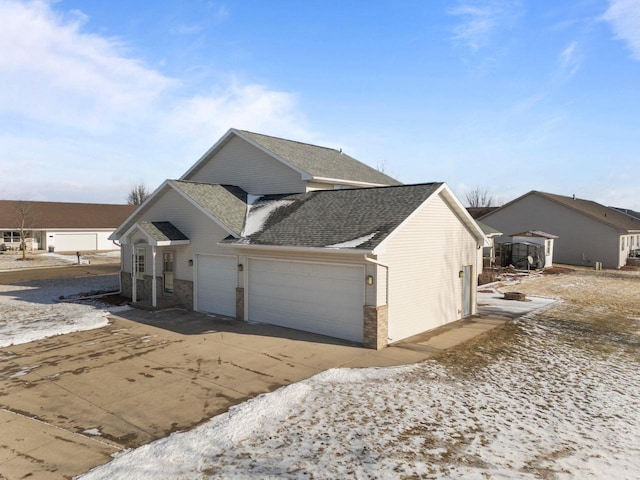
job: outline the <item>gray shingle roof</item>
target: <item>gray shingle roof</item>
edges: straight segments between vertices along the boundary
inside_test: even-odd
[[[611,208],[604,206],[593,201],[581,199],[537,191],[532,192],[548,199],[589,216],[609,225],[622,230],[633,231],[640,231],[640,220],[637,219]]]
[[[176,227],[170,222],[149,222],[146,221],[138,223],[139,227],[143,230],[152,238],[157,241],[174,241],[189,240],[187,236],[185,235]]]
[[[400,182],[338,150],[246,131],[238,131],[244,136],[314,177],[339,179],[385,185],[400,185]]]
[[[639,220],[640,220],[640,212],[629,209],[622,208],[618,207],[610,207],[622,213],[633,217]]]
[[[501,232],[490,226],[480,221],[476,220],[477,225],[478,224],[485,235],[490,236],[500,235],[504,232]]]
[[[265,196],[261,198],[262,205],[253,205],[264,209],[264,203],[275,202],[280,206],[271,211],[262,228],[247,237],[239,239],[227,238],[224,243],[278,246],[356,248],[369,250],[375,248],[403,221],[436,191],[443,183],[424,184],[324,191],[318,191],[301,194]]]
[[[247,193],[239,187],[224,185],[210,184],[176,180],[172,180],[171,183],[204,209],[219,220],[238,236],[240,236],[244,226],[246,211]]]

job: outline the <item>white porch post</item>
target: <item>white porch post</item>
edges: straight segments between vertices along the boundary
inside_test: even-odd
[[[157,307],[157,290],[156,267],[156,247],[154,244],[152,247],[152,307]]]
[[[134,245],[132,256],[132,303],[137,303],[137,268],[138,268],[136,260],[136,249]]]

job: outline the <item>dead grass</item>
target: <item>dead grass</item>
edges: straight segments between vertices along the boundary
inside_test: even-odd
[[[539,312],[533,314],[535,321],[544,323],[568,345],[588,351],[594,358],[607,356],[621,349],[640,362],[640,272],[633,272],[577,270],[560,267],[544,275],[537,275],[513,285],[497,285],[500,292],[514,291],[522,292],[529,296],[553,297],[562,300]],[[437,355],[436,360],[461,375],[468,376],[497,360],[508,358],[516,353],[515,346],[524,342],[526,335],[518,321],[508,323],[466,343]]]

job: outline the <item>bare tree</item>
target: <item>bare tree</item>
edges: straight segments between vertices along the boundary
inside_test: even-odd
[[[491,207],[495,206],[495,200],[493,196],[489,194],[488,190],[480,187],[474,187],[469,189],[465,193],[465,197],[470,208]]]
[[[35,214],[33,206],[29,201],[19,200],[15,205],[15,224],[20,236],[20,248],[22,252],[22,259],[26,260],[27,242],[31,237],[32,229],[35,221],[34,216]]]
[[[128,204],[133,205],[141,205],[150,194],[151,193],[147,188],[141,181],[131,186],[127,199]]]

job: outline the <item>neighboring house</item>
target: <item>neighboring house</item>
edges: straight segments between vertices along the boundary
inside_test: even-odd
[[[507,253],[506,258],[502,257],[503,263],[502,267],[511,264],[517,268],[521,268],[525,269],[532,268],[538,269],[549,268],[553,266],[553,260],[554,240],[558,238],[557,236],[540,231],[528,231],[511,235],[511,241],[500,244],[501,252]]]
[[[629,209],[622,208],[616,207],[609,207],[611,208],[634,218],[638,220],[640,220],[640,212]]]
[[[601,262],[605,268],[619,268],[625,265],[630,252],[640,239],[640,220],[592,201],[537,191],[532,191],[481,217],[481,221],[503,232],[545,231],[558,235],[554,245],[554,262],[577,265],[595,266],[596,262]]]
[[[485,236],[445,183],[404,185],[337,150],[232,129],[179,180],[167,180],[113,234],[123,245],[121,282],[123,293],[153,306],[169,298],[195,310],[297,329],[358,342],[370,348],[382,348],[393,342],[476,313],[477,252],[484,244]]]
[[[120,248],[108,239],[116,228],[137,208],[131,205],[118,205],[54,202],[0,200],[0,243],[9,249],[20,249],[20,224],[23,223],[24,229],[28,234],[26,245],[28,250],[78,251],[116,250]]]
[[[495,250],[495,238],[502,236],[503,233],[481,222],[476,220],[476,222],[483,232],[486,238],[485,244],[481,250],[480,258],[478,260],[478,265],[484,268],[492,268],[495,264],[496,253]],[[467,209],[473,217],[473,215],[470,208]],[[482,273],[479,267],[479,273]]]

